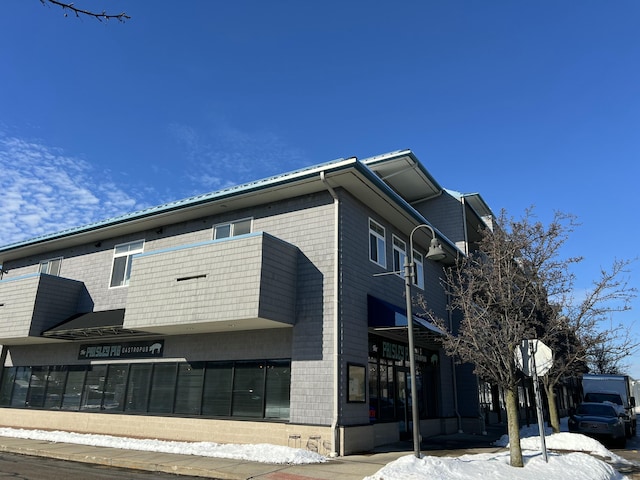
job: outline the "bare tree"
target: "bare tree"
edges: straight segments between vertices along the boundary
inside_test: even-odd
[[[627,373],[629,366],[625,361],[631,355],[637,351],[640,346],[640,342],[631,334],[631,326],[621,325],[623,324],[611,325],[607,331],[609,334],[603,342],[590,349],[587,356],[587,364],[590,373],[601,374],[615,374],[619,375]]]
[[[555,305],[556,314],[548,318],[542,336],[543,341],[555,352],[553,366],[543,380],[546,395],[548,399],[550,424],[555,432],[560,432],[559,413],[557,409],[555,389],[566,378],[579,376],[589,371],[595,373],[621,373],[624,368],[622,361],[639,347],[640,343],[630,334],[629,327],[621,324],[615,325],[611,319],[612,314],[629,310],[631,301],[636,295],[636,289],[629,286],[626,275],[630,260],[615,260],[609,270],[601,270],[599,278],[592,283],[592,287],[579,298],[575,298],[574,286],[575,276],[568,271],[569,264],[564,265],[564,273],[558,280],[551,299]]]
[[[80,17],[81,15],[93,17],[100,21],[106,20],[107,21],[113,19],[123,22],[132,18],[123,12],[118,14],[107,14],[106,11],[98,12],[94,12],[76,7],[74,3],[68,3],[55,0],[40,0],[43,5],[52,4],[59,6],[63,9],[65,17],[69,14],[66,12],[72,12],[76,17]]]
[[[447,334],[444,338],[443,345],[448,354],[474,365],[474,371],[479,377],[504,389],[510,447],[510,464],[515,467],[522,467],[523,463],[519,432],[518,397],[519,376],[515,362],[514,352],[524,339],[537,337],[537,333],[542,327],[549,309],[545,287],[538,277],[531,274],[532,270],[547,266],[552,253],[558,248],[558,238],[561,232],[557,227],[559,220],[547,229],[539,222],[532,222],[530,210],[521,221],[510,219],[503,210],[497,222],[498,227],[493,231],[485,230],[476,252],[460,260],[456,265],[447,271],[444,281],[447,290],[451,296],[451,308],[459,313],[461,318],[458,330]],[[440,319],[433,319],[445,331],[447,325]]]
[[[540,338],[556,352],[553,369],[544,377],[545,387],[556,418],[554,388],[565,376],[585,371],[593,353],[609,339],[613,339],[619,331],[611,329],[600,330],[603,314],[628,308],[628,300],[634,292],[619,278],[628,262],[616,262],[611,272],[605,272],[594,284],[594,290],[579,304],[572,301],[575,278],[570,272],[572,266],[581,261],[581,257],[560,258],[561,249],[576,225],[574,216],[556,212],[548,227],[534,218],[532,209],[528,209],[521,219],[516,220],[501,212],[494,231],[485,230],[475,252],[464,258],[446,272],[443,282],[452,299],[450,306],[460,318],[459,328],[444,335],[443,345],[447,353],[456,357],[458,361],[471,363],[479,377],[503,389],[505,394],[511,466],[523,466],[519,435],[518,386],[521,377],[515,365],[514,351],[524,339]],[[448,323],[429,314],[437,325],[446,332]],[[429,313],[427,304],[422,307]]]

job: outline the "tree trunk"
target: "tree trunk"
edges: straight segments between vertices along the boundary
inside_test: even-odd
[[[555,391],[554,385],[548,384],[545,380],[543,383],[548,402],[549,416],[549,422],[552,429],[554,433],[560,433],[560,426],[559,413],[557,407]]]
[[[517,389],[515,387],[512,389],[507,389],[505,401],[506,405],[508,430],[510,450],[510,465],[513,467],[524,467],[521,447],[520,443],[519,426],[518,401]]]

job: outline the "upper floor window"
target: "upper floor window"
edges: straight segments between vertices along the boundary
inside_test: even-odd
[[[382,226],[373,220],[369,218],[369,246],[370,260],[385,268],[386,268],[386,253],[385,230]]]
[[[144,240],[138,240],[138,241],[116,245],[114,249],[114,253],[113,266],[111,276],[110,287],[128,286],[131,273],[132,258],[134,254],[143,252]]]
[[[406,255],[406,246],[405,242],[404,242],[394,235],[392,238],[393,246],[393,271],[398,273],[401,277],[404,277],[404,267]]]
[[[40,262],[39,268],[39,272],[42,273],[57,276],[59,276],[62,259],[62,256],[57,258],[49,259]]]
[[[414,285],[424,290],[424,274],[423,259],[423,255],[414,250],[413,253],[414,272],[415,276],[413,280],[414,280]]]
[[[216,239],[226,238],[251,233],[252,219],[248,218],[227,223],[221,224],[214,226],[214,234],[213,238]]]

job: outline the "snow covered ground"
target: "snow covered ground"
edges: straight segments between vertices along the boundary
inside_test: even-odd
[[[630,462],[608,450],[599,442],[589,437],[564,431],[553,435],[551,429],[546,429],[545,434],[548,462],[544,460],[541,450],[541,444],[537,426],[522,429],[520,433],[525,466],[521,469],[509,466],[509,451],[453,457],[437,457],[423,456],[420,460],[412,455],[402,457],[384,467],[372,476],[364,480],[468,480],[472,479],[495,480],[620,480],[627,478],[609,464],[591,455],[607,458],[617,465],[630,464]],[[494,444],[506,448],[509,444],[509,437],[505,435]],[[566,430],[566,418],[561,429]]]
[[[326,457],[310,451],[268,444],[239,445],[233,444],[219,444],[211,442],[184,442],[127,438],[106,435],[90,434],[83,434],[70,432],[16,429],[12,428],[0,428],[0,437],[8,437],[41,440],[55,442],[134,450],[234,459],[277,464],[298,464],[319,463],[329,461]]]
[[[591,455],[607,458],[618,465],[631,463],[614,454],[597,441],[585,436],[564,431],[557,434],[546,433],[545,441],[548,452],[548,463],[543,459],[537,427],[531,427],[521,430],[521,442],[525,464],[523,468],[510,467],[508,449],[498,453],[467,455],[456,457],[440,457],[424,456],[419,459],[412,455],[406,455],[387,465],[365,480],[462,480],[477,479],[488,480],[621,480],[626,478],[607,463]],[[218,444],[209,442],[181,442],[126,438],[101,435],[71,433],[67,432],[0,428],[0,436],[118,448],[236,459],[277,464],[302,464],[327,462],[331,460],[316,453],[305,450],[265,444],[243,445]],[[508,447],[508,436],[503,436],[495,445]],[[566,420],[562,425],[566,431]]]

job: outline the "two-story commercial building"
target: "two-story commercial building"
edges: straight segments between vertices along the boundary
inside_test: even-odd
[[[447,297],[440,282],[444,270],[468,252],[481,227],[491,226],[492,213],[479,195],[461,195],[443,189],[408,149],[363,160],[342,159],[1,247],[0,330],[2,373],[0,384],[0,426],[53,429],[161,439],[231,443],[268,443],[312,449],[324,454],[345,455],[396,441],[412,431],[407,325],[413,321],[419,418],[422,436],[458,431],[481,431],[478,383],[469,366],[457,366],[444,354],[439,341],[442,332],[420,317],[407,320],[403,264],[412,243],[415,268],[412,295],[424,297],[432,310],[448,322]],[[433,233],[447,256],[437,262],[426,258]]]

